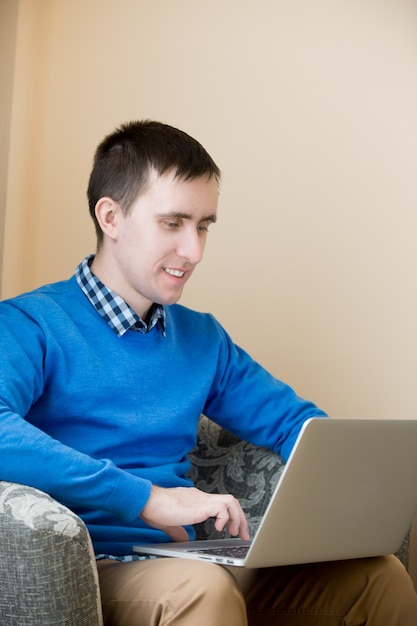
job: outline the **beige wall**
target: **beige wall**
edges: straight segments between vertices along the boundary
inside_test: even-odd
[[[354,415],[415,417],[415,378],[417,370],[417,213],[416,209],[417,101],[417,4],[411,0],[210,0],[19,0],[9,163],[3,285],[4,296],[70,275],[81,258],[94,249],[93,228],[86,213],[85,189],[94,148],[104,135],[122,121],[149,116],[179,126],[201,140],[221,166],[224,175],[218,224],[212,230],[205,259],[182,301],[201,310],[212,310],[239,343],[278,375],[336,415]]]
[[[7,0],[0,0],[0,83],[1,87],[0,106],[0,259],[2,257],[4,234],[4,224],[6,208],[7,194],[7,185],[10,129],[12,102],[15,52],[16,43],[15,39],[17,27],[17,15],[18,3]],[[1,274],[0,276],[0,288],[1,286]]]

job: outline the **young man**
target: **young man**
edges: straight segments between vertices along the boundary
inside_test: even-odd
[[[97,553],[105,625],[124,626],[194,624],[203,621],[206,626],[277,625],[325,625],[414,626],[417,621],[417,598],[407,573],[395,557],[273,568],[251,572],[235,572],[214,564],[170,559],[139,559],[132,554],[132,544],[193,538],[193,524],[214,516],[217,529],[227,528],[232,535],[248,538],[248,526],[239,502],[231,495],[206,494],[194,488],[186,476],[189,465],[187,455],[194,445],[199,416],[202,412],[242,438],[269,447],[287,459],[303,422],[309,417],[325,415],[315,405],[298,397],[291,388],[274,378],[240,349],[212,316],[191,311],[177,304],[185,285],[203,255],[209,227],[216,219],[220,171],[201,145],[185,133],[164,124],[145,121],[126,124],[104,139],[97,150],[88,188],[90,211],[95,223],[98,244],[96,254],[86,258],[69,280],[49,285],[0,304],[0,342],[2,357],[0,380],[0,478],[39,487],[70,507],[86,521]]]

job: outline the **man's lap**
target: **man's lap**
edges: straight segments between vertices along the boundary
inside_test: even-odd
[[[245,624],[247,620],[240,615],[244,595],[250,624],[271,625],[276,623],[283,626],[301,623],[311,626],[315,624],[334,626],[342,624],[380,623],[382,611],[393,615],[390,625],[413,626],[417,621],[417,598],[407,573],[395,556],[370,559],[301,565],[253,570],[238,568],[224,568],[215,564],[179,559],[157,559],[127,563],[99,561],[98,566],[105,617],[110,605],[131,603],[141,606],[141,614],[145,603],[154,603],[160,607],[168,602],[174,612],[179,611],[182,603],[190,603],[190,613],[181,620],[185,624],[188,618],[192,624],[190,595],[197,608],[203,606],[205,592],[208,596],[205,608],[205,624],[209,624],[207,612],[212,613],[214,623],[231,625],[236,618],[238,624]],[[400,593],[403,605],[409,603],[410,619],[394,615],[399,599]],[[163,618],[159,621],[143,621],[147,624],[165,623]],[[114,619],[104,623],[119,626],[119,622]],[[231,613],[227,618],[224,609],[226,604]]]

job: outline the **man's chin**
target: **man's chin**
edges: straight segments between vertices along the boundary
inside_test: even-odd
[[[159,303],[160,304],[166,306],[172,305],[177,303],[180,299],[182,295],[182,288],[181,291],[177,293],[169,295],[170,296],[166,295],[163,299],[162,297]]]

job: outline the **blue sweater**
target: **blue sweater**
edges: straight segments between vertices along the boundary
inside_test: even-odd
[[[0,344],[2,364],[0,374],[0,479],[31,485],[47,492],[80,515],[87,524],[97,552],[129,554],[133,543],[167,541],[165,533],[146,526],[138,517],[149,497],[152,483],[163,487],[190,486],[186,473],[189,468],[188,454],[195,444],[199,416],[202,412],[242,438],[271,448],[287,459],[303,421],[313,415],[324,415],[316,406],[299,398],[292,389],[273,377],[234,343],[213,316],[195,312],[179,305],[167,306],[167,334],[164,338],[158,327],[146,334],[129,331],[120,337],[111,330],[87,299],[74,278],[47,286],[0,304]]]

